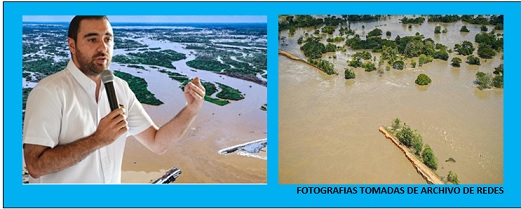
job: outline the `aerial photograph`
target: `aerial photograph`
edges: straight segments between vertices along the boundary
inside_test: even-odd
[[[278,107],[279,183],[285,184],[504,184],[504,148],[503,27],[503,14],[445,15],[319,15],[279,15],[278,20]]]
[[[161,126],[173,118],[186,103],[183,93],[183,88],[192,78],[199,77],[206,90],[205,101],[199,114],[181,140],[176,143],[163,155],[158,155],[150,151],[131,136],[127,139],[124,153],[122,169],[122,183],[152,183],[174,166],[183,172],[174,183],[266,183],[267,177],[267,16],[108,16],[114,32],[114,51],[110,68],[116,76],[126,81],[156,125]],[[35,85],[45,77],[64,69],[71,57],[67,43],[67,30],[72,16],[23,16],[23,59],[22,82],[24,112],[27,96]],[[25,180],[26,172],[23,168],[22,172]]]

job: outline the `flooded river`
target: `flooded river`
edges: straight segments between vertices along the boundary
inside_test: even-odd
[[[343,76],[351,51],[336,53],[337,59],[328,58],[334,54],[324,54],[323,58],[333,62],[339,75],[328,75],[304,64],[279,55],[279,183],[393,183],[425,183],[402,153],[377,130],[381,126],[390,126],[392,119],[397,118],[406,123],[422,135],[424,143],[430,145],[438,159],[438,175],[446,177],[449,171],[456,172],[461,183],[503,183],[503,102],[504,98],[503,89],[478,90],[474,84],[476,71],[491,73],[503,62],[501,52],[493,59],[481,59],[481,66],[471,66],[465,63],[459,68],[453,68],[448,61],[436,60],[421,67],[386,71],[381,77],[375,72],[365,72],[360,68],[354,69],[356,80],[345,80]],[[411,30],[396,21],[399,17],[392,17],[384,21],[350,24],[357,34],[366,33],[378,26],[383,32],[392,31],[392,40],[397,35],[403,36],[414,35],[417,31],[450,48],[466,39],[474,43],[475,34],[479,32],[479,26],[460,22],[447,24],[443,23],[427,23],[413,26]],[[285,41],[288,45],[278,47],[304,59],[296,40],[306,32],[312,34],[314,29],[304,30],[299,28],[295,35],[290,37],[285,30],[278,35],[288,37]],[[433,80],[429,86],[418,86],[414,82],[419,73],[425,73]],[[448,29],[448,34],[434,35],[434,27],[439,24]],[[463,34],[458,31],[464,23],[470,29],[471,33]],[[456,53],[450,53],[449,61],[454,57]],[[445,162],[452,157],[456,162]]]

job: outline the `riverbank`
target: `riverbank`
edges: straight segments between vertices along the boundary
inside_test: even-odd
[[[437,174],[428,167],[422,162],[415,157],[413,153],[410,152],[408,148],[403,145],[395,138],[389,133],[387,131],[384,127],[379,127],[379,131],[397,147],[404,153],[407,159],[411,162],[413,166],[420,175],[430,184],[445,184],[437,175]]]
[[[323,70],[316,66],[303,59],[296,56],[288,52],[281,50],[279,50],[278,54],[285,56],[290,59],[304,63],[316,69],[318,69],[318,70],[323,72]]]

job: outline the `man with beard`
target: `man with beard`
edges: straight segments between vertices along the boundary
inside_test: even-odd
[[[24,161],[31,177],[30,183],[120,183],[122,159],[127,135],[132,135],[147,148],[156,153],[162,154],[184,134],[200,110],[204,101],[205,89],[197,78],[188,83],[184,90],[186,105],[176,116],[160,128],[155,125],[125,81],[115,77],[113,82],[120,108],[113,111],[110,110],[106,93],[100,74],[109,68],[113,53],[114,35],[109,19],[104,16],[77,16],[71,21],[68,32],[68,44],[72,58],[65,69],[45,78],[33,89],[28,98],[25,115],[23,137]]]

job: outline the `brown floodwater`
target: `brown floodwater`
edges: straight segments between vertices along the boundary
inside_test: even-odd
[[[460,183],[476,184],[503,183],[504,166],[503,149],[503,89],[478,90],[474,84],[476,71],[490,73],[503,62],[501,53],[493,59],[481,59],[481,66],[471,66],[465,63],[459,68],[453,68],[448,61],[436,60],[421,67],[412,68],[409,64],[407,69],[400,71],[392,69],[379,76],[376,71],[366,72],[360,68],[354,69],[356,80],[345,80],[343,71],[352,51],[336,52],[337,59],[330,58],[332,53],[322,57],[334,63],[339,75],[328,75],[302,63],[296,62],[279,55],[279,183],[305,183],[375,183],[394,184],[425,183],[402,153],[377,130],[381,126],[389,126],[394,118],[398,118],[419,132],[423,138],[424,144],[429,144],[438,159],[438,175],[446,177],[449,171],[457,172]],[[420,26],[414,26],[412,31],[400,24],[393,23],[398,17],[392,17],[385,21],[364,23],[366,33],[376,25],[384,31],[392,29],[393,36],[419,33],[432,34],[434,40],[453,48],[455,43],[460,43],[464,40],[472,41],[480,26],[466,25],[472,32],[463,36],[458,32],[463,23],[441,24],[450,31],[435,38],[433,31],[436,23],[425,23]],[[311,34],[314,29],[305,30],[300,29],[290,38],[285,30],[278,35],[288,37],[285,41],[288,45],[279,47],[304,59],[304,57],[295,41],[306,32]],[[414,82],[419,73],[425,73],[433,80],[429,86],[418,86]],[[455,163],[445,161],[450,158],[456,159]],[[449,60],[458,55],[450,53]],[[357,27],[357,33],[362,33],[361,29]]]
[[[226,155],[222,155],[217,152],[224,148],[251,141],[266,138],[267,113],[259,108],[266,103],[266,87],[254,83],[203,71],[191,71],[191,78],[197,76],[206,81],[217,81],[231,86],[238,89],[245,94],[245,99],[238,101],[232,101],[229,105],[221,106],[205,102],[200,112],[183,138],[176,143],[163,155],[154,154],[132,137],[127,140],[123,162],[122,183],[148,183],[162,176],[166,170],[174,166],[180,169],[183,173],[177,178],[176,183],[267,183],[267,167],[266,160],[250,157],[241,156],[234,153]],[[185,104],[184,95],[179,87],[179,82],[172,80],[156,70],[144,71],[128,68],[115,64],[115,68],[122,69],[126,72],[142,77],[147,81],[149,90],[165,104],[158,106],[143,105],[157,126],[161,126],[174,117]],[[188,71],[185,66],[177,66],[179,71]]]

